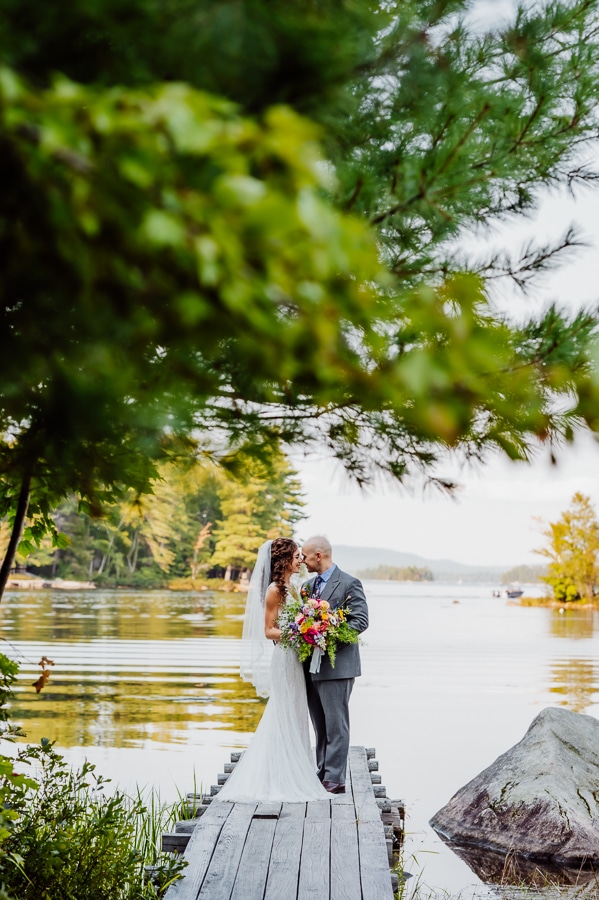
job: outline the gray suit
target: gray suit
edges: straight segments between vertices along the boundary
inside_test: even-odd
[[[346,769],[349,744],[349,701],[355,678],[361,674],[359,645],[340,644],[337,650],[336,661],[334,669],[326,656],[322,658],[320,672],[315,674],[309,674],[309,660],[305,665],[308,703],[310,714],[316,735],[316,749],[318,776],[323,781],[345,784]],[[321,592],[321,599],[328,601],[333,608],[348,606],[351,611],[348,621],[361,634],[368,626],[368,608],[362,584],[359,580],[336,567]]]

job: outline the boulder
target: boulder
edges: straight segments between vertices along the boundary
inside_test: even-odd
[[[560,866],[591,866],[599,862],[599,721],[593,717],[557,708],[546,708],[534,719],[522,740],[456,793],[446,805],[433,816],[429,823],[442,837],[452,843],[507,853],[515,853],[534,860],[548,860]]]

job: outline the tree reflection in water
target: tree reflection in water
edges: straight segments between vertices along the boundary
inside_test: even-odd
[[[551,684],[549,688],[550,694],[559,695],[559,705],[564,706],[576,712],[583,712],[594,703],[599,692],[599,671],[593,656],[585,658],[581,656],[567,659],[558,659],[551,664],[550,675]],[[553,637],[579,641],[592,639],[599,623],[599,614],[593,608],[573,606],[550,610],[550,632]]]
[[[7,650],[23,665],[12,718],[22,723],[31,742],[48,736],[62,747],[83,746],[136,747],[194,743],[194,735],[211,728],[245,734],[255,731],[265,703],[257,699],[253,688],[238,679],[238,642],[241,632],[245,595],[232,593],[97,591],[73,593],[38,591],[9,593],[0,610],[1,632],[16,650]],[[30,685],[39,674],[37,663],[44,652],[56,661],[50,681],[43,693],[37,696]]]
[[[550,632],[552,636],[560,638],[579,639],[588,639],[592,638],[599,625],[599,613],[591,607],[564,606],[560,608],[552,609],[550,619]]]

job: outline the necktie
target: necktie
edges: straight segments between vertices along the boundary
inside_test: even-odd
[[[320,597],[321,591],[324,583],[324,579],[319,575],[315,578],[314,587],[314,596],[318,598]]]

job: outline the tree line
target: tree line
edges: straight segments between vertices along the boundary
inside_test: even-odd
[[[297,474],[283,455],[276,455],[264,464],[248,457],[240,469],[230,472],[208,461],[191,460],[184,465],[163,464],[150,493],[136,494],[132,489],[119,501],[108,506],[101,517],[93,516],[72,496],[67,497],[51,514],[60,537],[60,546],[54,546],[50,535],[43,538],[39,546],[31,545],[27,556],[17,556],[17,562],[31,573],[42,577],[91,581],[100,586],[128,585],[151,588],[165,585],[194,587],[213,579],[236,581],[253,566],[258,548],[264,540],[278,536],[292,536],[295,524],[302,518],[303,499]],[[0,554],[10,536],[8,522],[0,523]]]
[[[434,580],[431,570],[427,567],[408,566],[404,567],[398,567],[387,565],[379,565],[379,566],[362,570],[358,573],[359,577],[366,579],[397,581],[408,581],[415,582],[426,581],[430,582]]]

